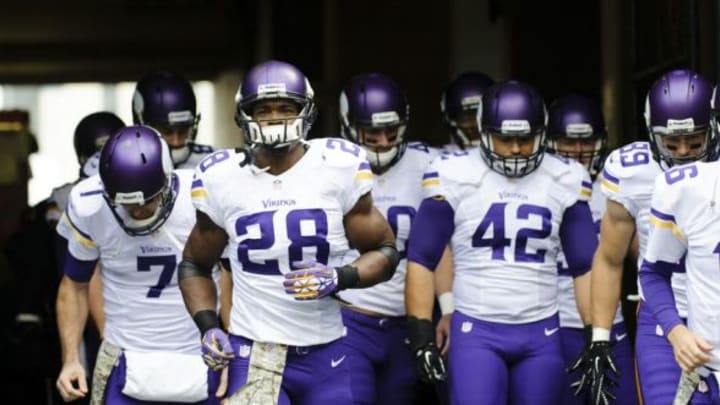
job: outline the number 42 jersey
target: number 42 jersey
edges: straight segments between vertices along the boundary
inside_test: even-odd
[[[578,163],[547,153],[538,169],[523,177],[509,178],[491,170],[478,154],[477,150],[447,154],[435,160],[424,177],[425,198],[443,196],[454,210],[454,232],[451,239],[455,277],[453,288],[456,309],[469,316],[486,321],[511,324],[524,324],[548,318],[558,312],[558,272],[556,262],[561,247],[560,229],[565,210],[579,201],[587,201],[591,194],[590,176]]]
[[[349,244],[345,234],[343,219],[363,195],[372,191],[373,177],[363,151],[359,146],[338,138],[313,139],[299,146],[307,148],[304,156],[291,168],[277,176],[255,166],[245,151],[222,150],[210,155],[198,165],[192,193],[195,206],[226,231],[229,237],[227,251],[232,269],[233,297],[229,332],[257,341],[302,346],[322,344],[340,338],[344,332],[338,302],[330,297],[318,300],[298,301],[284,291],[283,280],[294,262],[313,260],[333,266],[351,263]]]

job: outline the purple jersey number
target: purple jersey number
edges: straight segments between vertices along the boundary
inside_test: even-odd
[[[649,144],[645,143],[634,143],[620,148],[620,162],[623,167],[629,167],[647,164],[650,160],[649,149]]]
[[[328,229],[327,214],[321,209],[298,209],[287,212],[286,221],[286,230],[290,244],[288,248],[288,254],[289,262],[302,261],[304,248],[314,248],[317,262],[327,263],[329,256],[329,244],[327,240]],[[240,237],[249,233],[252,227],[257,227],[260,238],[247,238],[240,242],[237,249],[238,259],[244,271],[264,275],[281,275],[278,259],[270,259],[259,262],[250,260],[250,251],[266,250],[272,248],[275,243],[275,230],[273,220],[276,211],[267,211],[237,218],[235,225],[236,233]],[[302,222],[313,223],[315,230],[313,234],[307,235],[302,234],[301,226]]]
[[[680,181],[686,178],[691,178],[697,176],[698,172],[697,166],[694,164],[688,165],[675,167],[665,172],[665,179],[668,185],[671,185]]]
[[[551,234],[552,226],[551,220],[552,216],[551,212],[548,208],[530,204],[522,204],[517,207],[515,218],[525,220],[533,216],[540,217],[542,225],[540,229],[528,228],[522,228],[517,231],[515,238],[514,262],[522,262],[541,263],[545,260],[546,249],[540,249],[535,252],[527,252],[528,239],[545,239]],[[506,236],[505,223],[505,214],[507,203],[494,203],[490,207],[472,237],[472,247],[492,247],[492,259],[505,261],[505,248],[511,245],[512,240]],[[492,236],[486,238],[485,234],[492,229]]]
[[[162,267],[158,281],[156,285],[150,287],[146,295],[149,298],[157,298],[161,295],[162,291],[171,281],[177,264],[177,259],[175,255],[166,255],[162,256],[143,256],[137,257],[137,269],[141,272],[147,272],[151,271],[153,266],[158,266]]]

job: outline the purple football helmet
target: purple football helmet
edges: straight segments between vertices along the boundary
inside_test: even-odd
[[[476,72],[467,72],[460,75],[449,84],[442,94],[440,107],[442,119],[449,131],[453,142],[463,149],[473,146],[479,146],[480,141],[475,119],[477,109],[481,101],[482,93],[496,82],[484,73]],[[467,121],[464,116],[470,119],[469,125],[462,125],[463,121]]]
[[[404,154],[407,144],[404,138],[404,134],[409,118],[409,106],[403,90],[389,77],[381,73],[369,73],[355,76],[347,83],[340,94],[339,109],[342,137],[362,146],[367,152],[368,160],[374,171],[381,172],[396,163]],[[375,150],[363,134],[365,130],[380,129],[397,129],[397,135],[392,145],[388,150],[382,151]]]
[[[545,134],[547,122],[547,113],[543,99],[534,87],[518,81],[508,81],[493,85],[483,93],[482,102],[477,112],[477,121],[481,136],[480,148],[482,157],[491,169],[507,177],[522,177],[534,171],[540,164],[543,158],[545,149]],[[493,136],[504,138],[533,138],[533,148],[529,156],[504,156],[494,151]]]
[[[116,115],[110,112],[104,111],[92,113],[86,116],[78,123],[75,129],[73,138],[75,151],[78,159],[78,163],[82,166],[92,155],[100,150],[109,137],[125,126],[124,122]]]
[[[137,82],[132,103],[133,121],[135,125],[144,125],[151,126],[161,132],[166,129],[188,129],[187,143],[192,143],[196,137],[200,116],[196,111],[196,99],[191,83],[183,77],[171,72],[163,71],[156,71],[146,75]],[[186,144],[181,147],[173,148],[171,152],[175,165],[184,162],[190,156],[190,147]]]
[[[717,156],[717,134],[712,128],[712,109],[713,87],[704,77],[697,73],[686,69],[680,69],[671,71],[663,75],[651,86],[646,98],[644,116],[648,131],[651,149],[656,160],[669,166],[700,160],[715,160]],[[692,140],[698,136],[704,136],[703,144],[697,148],[698,152],[692,155],[676,156],[674,152],[675,145],[683,137],[688,137]],[[694,149],[695,145],[689,144],[686,148]]]
[[[173,165],[168,146],[157,131],[147,126],[128,126],[117,131],[107,142],[101,151],[99,172],[104,188],[104,196],[120,226],[131,236],[139,236],[151,234],[160,228],[170,215],[175,199],[175,187],[172,174]],[[124,205],[143,205],[159,198],[156,210],[148,219],[136,219],[130,216]]]
[[[578,161],[584,164],[593,178],[598,174],[602,167],[606,153],[607,133],[603,112],[599,104],[589,98],[578,95],[569,95],[557,99],[548,108],[548,124],[547,135],[549,142],[549,147],[555,152]],[[562,151],[558,144],[559,141],[583,141],[594,142],[594,148],[588,151],[566,152]]]
[[[243,129],[246,142],[253,147],[263,147],[273,149],[283,150],[306,137],[315,119],[317,112],[314,101],[314,93],[309,81],[297,67],[285,62],[274,60],[270,60],[254,66],[245,76],[235,96],[236,108],[235,120],[238,126]],[[265,100],[288,100],[298,105],[300,112],[296,117],[289,120],[275,120],[283,123],[272,125],[261,125],[261,121],[253,118],[252,111],[254,104]]]

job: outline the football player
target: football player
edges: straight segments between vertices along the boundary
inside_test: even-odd
[[[102,262],[103,293],[105,318],[104,339],[99,351],[93,378],[91,400],[95,403],[140,404],[162,402],[218,403],[215,389],[219,381],[218,373],[210,372],[202,361],[198,330],[186,312],[178,284],[176,269],[184,245],[195,219],[190,193],[193,172],[186,170],[173,171],[169,148],[156,130],[144,126],[123,127],[107,141],[100,155],[99,174],[83,180],[72,190],[67,209],[58,225],[58,231],[68,242],[64,272],[57,298],[58,325],[61,339],[63,365],[56,384],[63,399],[69,401],[87,396],[86,371],[79,362],[78,343],[88,312],[88,283],[98,261]]]
[[[655,182],[650,211],[650,230],[645,255],[640,271],[640,280],[645,298],[644,304],[652,313],[671,344],[676,362],[685,373],[699,373],[706,377],[696,383],[697,390],[693,404],[705,403],[720,404],[718,393],[718,371],[720,367],[720,336],[718,332],[718,315],[720,311],[720,272],[718,256],[720,252],[720,212],[717,207],[720,163],[713,161],[677,166],[658,176]],[[678,310],[672,287],[673,274],[684,270],[687,277],[687,327]],[[691,386],[682,401],[690,399]],[[717,136],[706,133],[702,136]]]
[[[579,162],[587,169],[593,181],[593,192],[589,203],[595,224],[588,232],[599,233],[600,222],[605,206],[605,196],[599,191],[600,183],[598,175],[602,168],[606,154],[607,133],[603,114],[599,104],[586,97],[578,95],[567,95],[556,100],[549,106],[548,133],[548,141],[550,149],[561,155]],[[560,334],[565,364],[572,365],[582,354],[585,346],[591,343],[592,325],[584,325],[578,311],[574,295],[572,277],[561,254],[558,261],[559,281]],[[634,369],[632,349],[622,315],[621,308],[618,307],[613,323],[612,334],[612,344],[620,374],[620,379],[617,387],[613,387],[611,391],[617,399],[616,404],[637,404],[633,374]],[[570,386],[581,378],[581,370],[575,370],[567,376],[562,404],[571,405],[585,405],[589,394],[575,395],[575,389]]]
[[[148,125],[159,131],[170,147],[173,161],[176,168],[183,168],[194,169],[198,162],[214,150],[211,146],[195,143],[200,116],[196,109],[196,98],[191,83],[183,77],[175,73],[166,71],[156,71],[147,74],[137,82],[132,103],[133,122],[137,125]]]
[[[412,404],[417,380],[413,358],[406,343],[407,335],[404,299],[404,287],[406,243],[412,221],[422,198],[421,186],[423,173],[437,152],[422,143],[406,141],[405,132],[409,117],[409,106],[403,91],[390,77],[380,73],[369,73],[355,76],[345,85],[340,96],[340,116],[342,136],[361,147],[366,152],[372,170],[375,175],[372,194],[375,206],[387,219],[394,232],[401,260],[392,279],[367,289],[345,290],[339,295],[351,304],[342,309],[343,321],[347,328],[347,336],[343,339],[348,351],[354,404]]]
[[[449,132],[451,143],[445,146],[445,150],[449,152],[480,146],[480,134],[476,120],[477,110],[480,103],[483,91],[496,82],[493,79],[481,72],[465,72],[456,77],[443,91],[440,104],[442,120]]]
[[[455,311],[452,315],[448,364],[451,404],[556,404],[561,401],[564,367],[559,335],[557,292],[557,251],[563,247],[571,274],[575,275],[576,297],[584,320],[589,310],[589,269],[598,238],[586,231],[593,226],[588,201],[592,188],[588,173],[579,163],[545,152],[546,110],[542,97],[533,87],[515,80],[492,85],[483,94],[477,117],[481,135],[479,153],[463,151],[445,155],[435,160],[423,177],[425,197],[415,218],[409,239],[406,297],[410,341],[421,377],[427,380],[444,380],[444,366],[437,347],[430,318],[433,304],[433,270],[449,243],[453,253],[455,280],[453,286]]]
[[[690,70],[683,69],[667,72],[655,81],[647,93],[644,115],[649,135],[649,142],[635,142],[617,149],[607,157],[600,179],[602,192],[607,196],[607,204],[601,223],[600,243],[593,262],[592,277],[592,320],[593,330],[592,343],[585,353],[585,372],[590,374],[592,404],[612,403],[612,396],[608,394],[609,380],[615,379],[617,366],[612,353],[611,332],[620,296],[623,264],[634,234],[638,234],[640,258],[645,254],[650,223],[650,203],[656,177],[668,168],[688,162],[717,159],[717,142],[710,129],[712,86],[704,77]],[[642,403],[655,404],[672,403],[681,370],[674,360],[672,347],[665,338],[670,331],[656,319],[642,300],[638,310],[636,346],[637,374]],[[684,274],[676,273],[673,277],[673,291],[678,311],[683,318],[687,316],[687,300]]]
[[[340,339],[344,333],[339,303],[333,297],[341,290],[369,287],[391,278],[400,260],[391,227],[373,204],[372,191],[373,176],[363,148],[340,138],[304,140],[316,115],[313,91],[306,76],[292,64],[273,60],[258,64],[247,72],[236,95],[236,121],[244,130],[246,149],[216,151],[198,164],[192,193],[197,212],[197,222],[185,246],[183,262],[179,265],[179,276],[187,307],[201,332],[206,362],[217,370],[228,366],[228,400],[240,403],[315,404],[352,402],[348,351]],[[227,243],[233,280],[233,292],[229,336],[219,328],[216,312],[216,286],[209,278],[211,265],[218,260]],[[352,261],[350,255],[350,245],[362,254]]]

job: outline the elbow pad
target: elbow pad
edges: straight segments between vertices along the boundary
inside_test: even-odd
[[[212,268],[203,267],[193,262],[186,259],[183,259],[178,266],[178,282],[179,282],[187,278],[196,277],[203,277],[207,278],[212,279]]]
[[[386,243],[382,245],[378,248],[376,250],[385,256],[389,262],[390,270],[387,274],[388,274],[386,280],[390,280],[393,276],[401,259],[398,251],[395,245]]]

